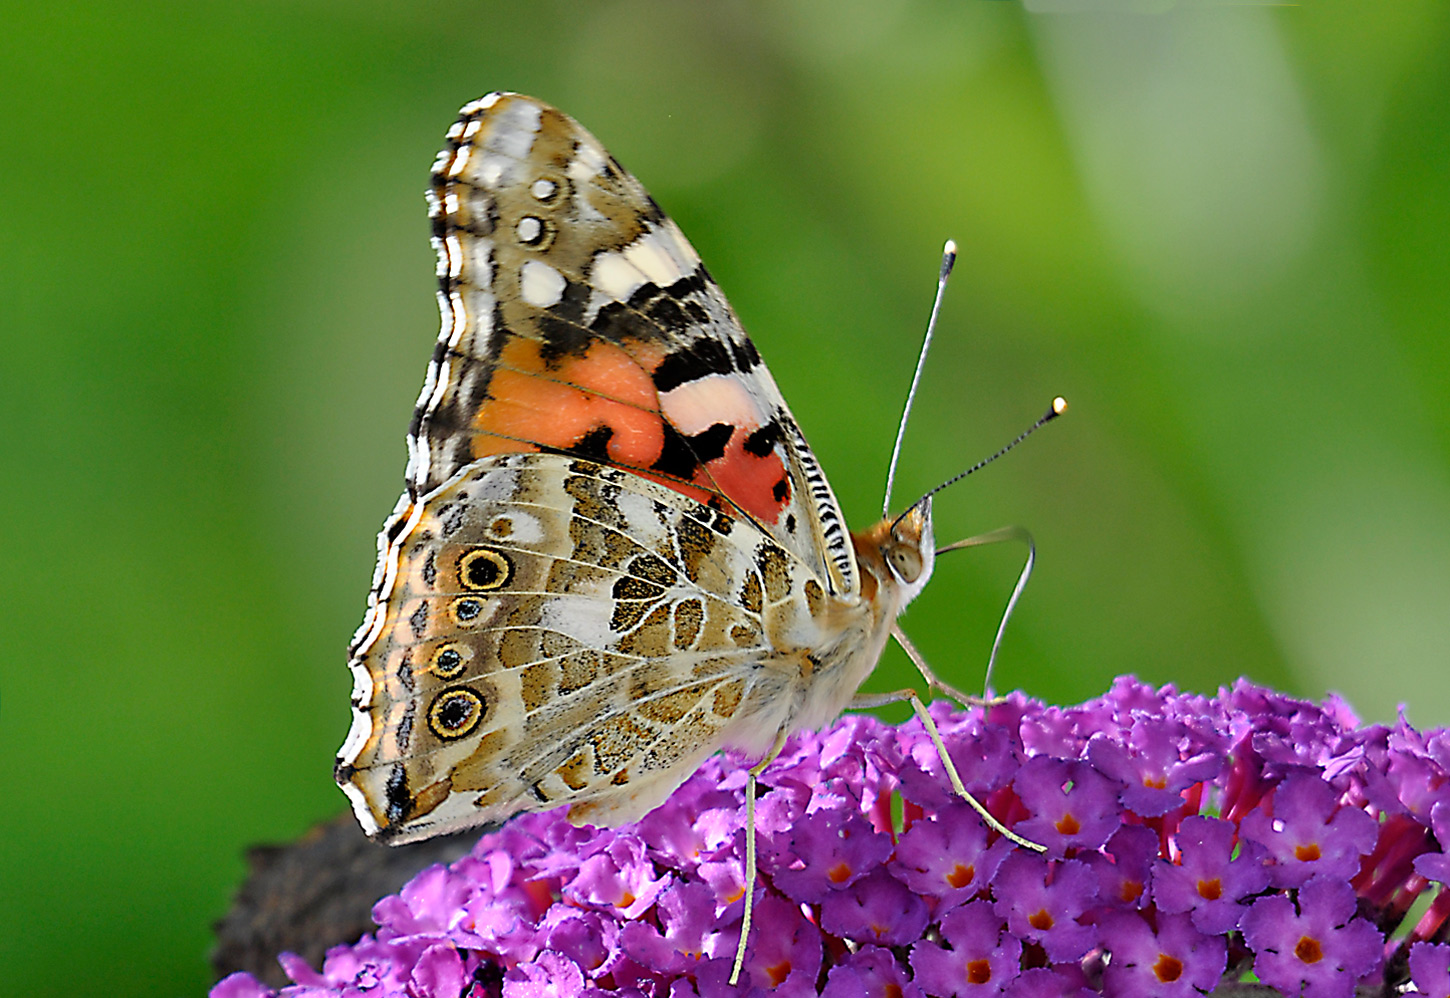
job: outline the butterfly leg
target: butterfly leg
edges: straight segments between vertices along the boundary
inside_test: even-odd
[[[756,877],[757,857],[757,839],[755,813],[757,777],[781,752],[786,738],[785,731],[780,731],[771,748],[747,773],[746,798],[746,848],[744,909],[740,936],[729,982],[732,986],[737,983],[742,967],[751,926],[753,910],[753,895]]]
[[[1023,838],[1008,828],[992,814],[965,788],[941,738],[939,731],[924,704],[913,689],[903,689],[894,692],[879,694],[859,694],[851,700],[850,709],[869,709],[887,704],[905,701],[909,702],[933,743],[954,791],[979,813],[988,826],[1016,844],[1040,852],[1045,852],[1045,846]]]
[[[929,689],[957,702],[964,707],[990,706],[1001,701],[1001,698],[990,696],[975,696],[959,690],[941,680],[927,664],[924,657],[899,627],[899,624],[893,623],[891,634],[906,653],[927,683]]]

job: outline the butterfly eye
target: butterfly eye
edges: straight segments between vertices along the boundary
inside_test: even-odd
[[[442,740],[451,740],[463,737],[475,729],[485,714],[485,704],[482,698],[472,690],[464,688],[454,688],[440,693],[431,703],[428,710],[428,724],[433,734]]]
[[[920,554],[914,547],[902,546],[896,546],[889,551],[888,556],[891,567],[901,581],[907,583],[912,583],[920,576],[923,566]]]
[[[475,592],[496,590],[503,587],[511,578],[513,570],[510,560],[502,553],[486,548],[475,548],[468,551],[460,557],[458,564],[458,574],[460,582],[464,588]]]

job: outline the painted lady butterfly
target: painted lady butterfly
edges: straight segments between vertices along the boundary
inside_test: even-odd
[[[824,727],[848,707],[880,656],[900,611],[928,582],[934,559],[930,497],[860,533],[848,533],[831,489],[755,347],[680,230],[591,134],[556,109],[518,94],[493,94],[465,107],[434,167],[429,197],[440,284],[441,332],[410,427],[406,489],[382,531],[369,608],[351,647],[354,719],[335,773],[368,835],[395,844],[567,804],[575,824],[622,825],[652,810],[708,756],[726,746],[769,760],[792,730]]]

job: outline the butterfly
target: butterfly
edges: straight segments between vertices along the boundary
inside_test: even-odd
[[[429,195],[442,327],[409,428],[406,488],[382,530],[368,610],[350,646],[354,718],[334,772],[367,834],[397,844],[568,804],[572,823],[616,826],[640,818],[662,802],[707,756],[727,747],[756,758],[746,803],[753,824],[754,777],[792,731],[824,727],[852,705],[905,608],[933,573],[931,496],[861,532],[848,532],[830,485],[751,339],[678,227],[590,133],[554,107],[518,94],[494,93],[464,107],[434,165]]]

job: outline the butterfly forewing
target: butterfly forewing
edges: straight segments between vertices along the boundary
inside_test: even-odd
[[[420,497],[480,456],[530,450],[560,451],[632,470],[715,506],[738,509],[818,572],[834,592],[854,592],[855,571],[837,505],[768,371],[728,303],[681,232],[596,139],[565,114],[519,95],[495,95],[465,109],[435,167],[430,199],[438,254],[443,327],[410,435],[409,490]]]

